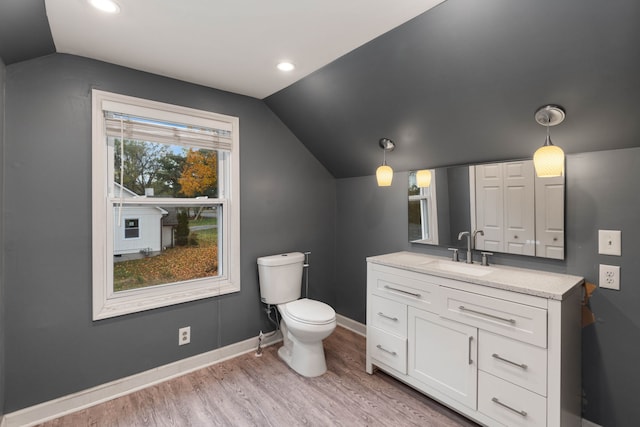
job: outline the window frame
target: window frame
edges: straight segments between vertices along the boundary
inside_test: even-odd
[[[240,291],[239,135],[239,119],[236,117],[92,89],[92,259],[93,321]],[[138,205],[163,205],[163,202],[179,206],[215,205],[219,207],[218,231],[220,252],[219,275],[215,277],[196,279],[117,292],[113,291],[114,221],[113,216],[114,196],[109,194],[109,180],[113,181],[113,150],[107,142],[104,110],[137,115],[165,121],[215,128],[214,122],[224,124],[231,128],[231,152],[218,151],[218,198],[205,201],[192,199],[139,198],[134,203]]]

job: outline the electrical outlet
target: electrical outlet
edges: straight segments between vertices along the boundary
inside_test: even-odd
[[[620,267],[618,266],[605,265],[601,264],[599,272],[599,286],[602,288],[612,289],[616,290],[620,290]]]
[[[190,335],[191,331],[190,326],[186,326],[188,327],[179,328],[179,337],[178,344],[181,345],[189,344],[190,342]]]

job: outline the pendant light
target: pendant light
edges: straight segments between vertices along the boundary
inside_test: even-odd
[[[535,120],[540,124],[546,127],[547,133],[544,145],[534,153],[533,160],[537,177],[555,177],[564,175],[564,166],[565,160],[563,150],[559,147],[552,144],[549,132],[549,127],[562,123],[565,118],[565,112],[562,107],[555,105],[547,105],[538,109],[535,114]]]
[[[386,164],[386,151],[392,151],[395,147],[395,143],[391,140],[387,138],[381,138],[379,141],[379,145],[383,150],[383,164],[377,168],[376,172],[377,182],[379,187],[387,186],[391,186],[392,181],[393,177],[393,171],[391,167]]]
[[[432,177],[431,170],[426,169],[424,170],[418,170],[416,173],[416,183],[419,188],[426,188],[430,186],[431,184]]]

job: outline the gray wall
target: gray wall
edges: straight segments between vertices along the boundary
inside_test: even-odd
[[[4,147],[4,103],[5,74],[6,72],[5,65],[0,57],[0,415],[4,414],[5,388],[5,303],[4,282],[4,209]]]
[[[272,329],[260,307],[256,257],[285,251],[312,250],[310,278],[311,296],[333,305],[335,210],[335,180],[261,101],[75,56],[56,54],[6,66],[6,124],[4,170],[5,261],[6,369],[5,410],[9,412],[233,343]],[[241,203],[241,292],[95,322],[91,318],[91,87],[99,89],[232,115],[240,117]],[[193,331],[190,345],[177,347],[177,328],[190,325]]]
[[[632,0],[544,0],[524,1],[502,0],[447,0],[429,11],[386,33],[267,98],[266,102],[337,179],[370,175],[372,166],[382,162],[382,153],[376,141],[382,137],[389,137],[398,144],[387,160],[397,171],[474,162],[528,158],[544,141],[544,129],[534,121],[534,113],[538,107],[551,103],[561,104],[567,112],[566,121],[552,129],[552,138],[568,153],[575,153],[636,147],[640,133],[639,106],[636,100],[640,90],[640,2]]]
[[[640,239],[640,198],[636,187],[640,177],[640,147],[572,155],[567,157],[566,242],[566,261],[543,260],[530,257],[495,255],[493,259],[495,263],[580,275],[593,283],[598,284],[598,267],[600,263],[621,266],[621,291],[597,289],[591,300],[591,306],[597,318],[596,323],[583,329],[583,361],[584,417],[603,426],[635,426],[640,418],[640,407],[637,403],[640,373],[636,366],[640,358],[640,266],[637,260],[640,256],[640,247],[636,244]],[[393,187],[378,189],[373,176],[337,180],[337,246],[336,305],[342,314],[365,323],[366,279],[365,257],[401,250],[407,250],[449,256],[445,248],[408,244],[406,238],[407,211],[406,192],[407,173],[395,173]],[[622,257],[617,257],[597,254],[597,229],[622,229]]]

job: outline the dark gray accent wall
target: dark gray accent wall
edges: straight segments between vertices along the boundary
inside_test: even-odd
[[[262,101],[70,55],[56,54],[6,66],[6,111],[4,172],[5,264],[5,411],[10,412],[252,337],[273,328],[260,308],[256,257],[289,251],[311,251],[310,296],[333,305],[336,181]],[[236,116],[240,118],[241,256],[241,292],[95,322],[91,321],[91,107],[90,90],[94,88]],[[177,328],[190,324],[192,335],[190,345],[177,347]]]
[[[590,304],[598,322],[583,329],[582,378],[584,393],[583,409],[585,418],[603,426],[635,426],[640,416],[637,393],[640,376],[637,364],[640,359],[640,286],[640,248],[637,244],[640,240],[640,199],[636,188],[640,178],[640,147],[571,155],[567,157],[566,202],[566,261],[557,261],[502,254],[492,257],[495,263],[578,275],[593,283],[598,284],[598,264],[621,265],[621,291],[596,289]],[[366,267],[364,259],[369,256],[403,250],[449,256],[445,248],[407,243],[407,173],[395,173],[393,187],[377,188],[374,176],[341,179],[337,180],[337,238],[336,307],[339,312],[360,322],[366,322]],[[622,257],[597,255],[597,229],[622,230]]]
[[[4,129],[5,83],[6,67],[0,57],[0,417],[4,412],[5,390],[5,318],[4,265]]]
[[[56,51],[46,13],[45,0],[1,0],[0,5],[0,56],[6,65],[53,53]]]
[[[638,146],[640,105],[635,101],[640,93],[640,25],[640,2],[631,0],[546,0],[524,1],[500,0],[448,0],[405,24],[388,32],[286,88],[266,98],[267,103],[310,150],[338,178],[369,175],[383,160],[377,141],[384,136],[396,141],[396,149],[387,156],[387,162],[397,171],[465,163],[528,158],[544,142],[545,130],[534,121],[534,113],[538,107],[554,102],[566,108],[567,120],[552,130],[552,139],[568,153],[575,153]]]

